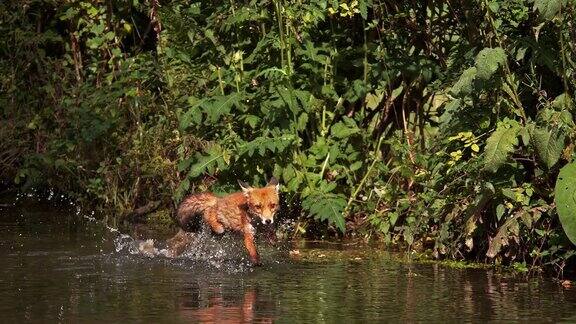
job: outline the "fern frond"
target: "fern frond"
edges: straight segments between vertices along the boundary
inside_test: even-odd
[[[327,193],[319,191],[315,191],[304,198],[301,205],[316,219],[322,221],[328,221],[328,223],[335,225],[341,232],[345,232],[345,223],[343,211],[347,203],[346,197],[344,195],[331,193]]]

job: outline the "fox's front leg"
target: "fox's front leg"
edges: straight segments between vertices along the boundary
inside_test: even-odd
[[[253,265],[261,265],[260,259],[254,242],[254,230],[251,225],[247,225],[244,229],[243,231],[244,239],[244,243],[249,255],[251,261]]]
[[[204,213],[204,218],[205,220],[211,228],[214,233],[218,234],[222,234],[225,230],[222,224],[218,221],[217,214],[216,210],[212,209],[207,209]]]

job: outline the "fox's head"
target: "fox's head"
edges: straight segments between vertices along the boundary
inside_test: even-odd
[[[272,177],[266,186],[261,188],[252,188],[246,182],[238,181],[247,200],[248,209],[251,214],[259,217],[263,224],[272,224],[274,221],[274,216],[279,206],[279,187],[278,180]]]

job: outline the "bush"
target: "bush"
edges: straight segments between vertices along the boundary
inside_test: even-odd
[[[1,44],[4,121],[0,130],[11,139],[3,148],[2,161],[6,176],[25,186],[49,185],[114,206],[124,214],[151,200],[174,203],[193,190],[233,191],[237,179],[260,183],[273,175],[282,181],[286,204],[284,210],[298,220],[298,233],[369,238],[375,236],[390,242],[405,242],[410,248],[429,247],[437,257],[485,259],[508,263],[554,264],[560,271],[574,251],[557,218],[553,188],[560,168],[573,159],[575,67],[575,1],[472,1],[455,4],[440,2],[307,1],[263,0],[246,2],[158,1],[107,4],[73,0],[65,4],[36,0],[21,6],[3,3]]]

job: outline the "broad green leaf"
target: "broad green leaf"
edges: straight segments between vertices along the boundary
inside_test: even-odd
[[[533,217],[532,213],[526,212],[528,211],[524,211],[520,213],[520,218],[524,224],[529,229],[531,229],[533,225]]]
[[[377,108],[379,104],[382,100],[384,96],[384,91],[382,90],[377,90],[373,93],[371,92],[367,94],[365,99],[366,107],[371,110],[373,110]]]
[[[404,87],[401,83],[401,85],[393,90],[391,96],[391,100],[395,100],[399,95],[401,95],[404,89]]]
[[[116,35],[114,34],[116,33],[109,31],[111,32],[108,32],[104,35],[105,39],[109,41],[113,40]]]
[[[517,138],[520,128],[517,124],[509,125],[499,124],[497,128],[487,140],[486,143],[484,161],[484,169],[495,173],[501,165],[505,163],[509,155],[519,143]]]
[[[461,97],[471,93],[473,89],[473,83],[477,75],[477,71],[476,67],[471,67],[466,69],[455,84],[452,87],[450,91],[456,96]]]
[[[288,164],[287,166],[283,168],[282,173],[282,180],[285,182],[287,182],[294,178],[296,175],[296,171],[293,166],[292,164]]]
[[[89,48],[94,49],[96,49],[103,44],[104,40],[102,37],[95,37],[87,39],[86,44]]]
[[[256,75],[255,78],[257,78],[261,76],[263,76],[267,79],[280,79],[285,77],[288,76],[288,75],[285,70],[274,67],[270,68],[265,69]],[[248,59],[243,62],[247,63]]]
[[[487,80],[491,78],[494,73],[498,70],[498,68],[505,65],[507,60],[506,54],[502,48],[498,47],[494,48],[485,48],[479,52],[476,58],[475,62],[475,66],[477,70],[477,75],[480,79]]]
[[[330,159],[330,163],[335,163],[339,157],[340,158],[344,153],[341,150],[339,145],[337,144],[339,143],[334,143],[329,149]]]
[[[396,223],[398,219],[399,215],[397,212],[390,212],[389,215],[389,222],[391,226],[395,226]]]
[[[498,221],[500,221],[502,217],[506,210],[504,205],[500,204],[499,204],[496,209],[496,214]]]
[[[279,95],[279,107],[286,106],[291,110],[293,114],[297,115],[300,114],[300,105],[298,105],[298,101],[296,96],[297,92],[292,90],[290,90],[283,88],[279,88],[277,92],[277,95]]]
[[[329,147],[326,142],[326,138],[320,137],[310,146],[309,150],[314,156],[317,159],[322,159],[327,155],[329,151]]]
[[[191,157],[186,159],[185,159],[179,162],[178,165],[178,171],[181,172],[189,168],[189,167],[193,161],[193,158]]]
[[[357,161],[350,165],[349,171],[351,171],[352,172],[357,170],[361,168],[363,164],[363,162],[361,161]]]
[[[359,0],[359,9],[361,16],[364,20],[366,20],[368,15],[368,4],[369,0]],[[372,3],[369,4],[372,5]]]
[[[174,197],[175,201],[177,202],[181,201],[182,197],[187,193],[190,187],[190,181],[187,177],[187,179],[185,179],[180,183],[176,189]]]
[[[355,125],[351,126],[344,122],[338,122],[331,127],[331,133],[334,137],[339,138],[346,138],[350,136],[359,132],[361,130]]]
[[[565,0],[534,0],[534,11],[538,10],[539,14],[546,20],[552,20],[560,10],[565,4]]]
[[[106,26],[102,21],[101,23],[93,25],[90,30],[91,30],[92,33],[96,35],[99,35],[103,33],[106,27]]]
[[[499,11],[500,7],[500,3],[496,1],[489,1],[488,4],[488,8],[489,8],[491,12],[496,13]]]
[[[301,107],[305,110],[303,111],[309,112],[315,99],[313,95],[310,92],[301,90],[293,90],[293,93],[298,102],[300,102]]]
[[[548,169],[552,168],[558,161],[564,148],[565,139],[566,135],[557,128],[553,129],[543,128],[535,128],[532,133],[533,143],[539,158],[545,164]]]
[[[527,147],[530,143],[531,135],[534,129],[535,125],[533,122],[529,122],[519,131],[519,135],[522,140],[522,144]]]
[[[559,120],[565,125],[572,127],[574,126],[574,123],[572,115],[569,111],[568,111],[565,110],[560,113],[560,116]]]
[[[523,46],[519,48],[518,47],[515,58],[516,61],[520,61],[523,60],[526,54],[528,47],[524,46]]]
[[[559,110],[573,109],[574,107],[574,102],[569,94],[565,93],[563,93],[556,97],[551,104],[552,107]]]
[[[561,169],[556,182],[555,189],[555,200],[560,221],[565,233],[573,244],[576,244],[576,163],[572,162]]]
[[[79,9],[74,7],[71,7],[67,9],[66,12],[59,17],[60,20],[69,20],[73,18],[79,13]]]

